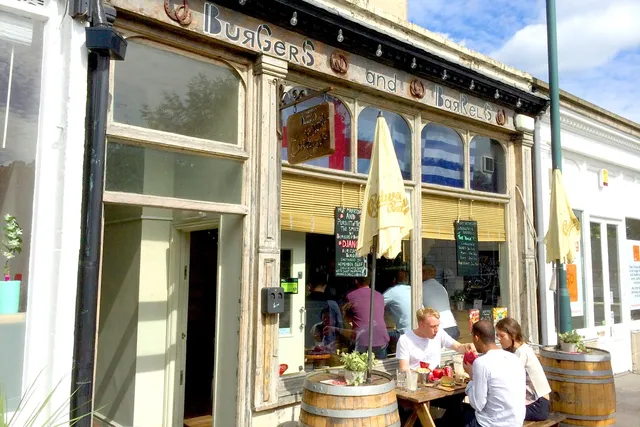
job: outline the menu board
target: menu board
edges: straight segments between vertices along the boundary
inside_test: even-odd
[[[477,221],[454,221],[456,245],[457,271],[457,276],[474,276],[478,275],[479,267],[479,253],[478,244]]]
[[[356,252],[361,213],[361,209],[337,207],[335,210],[335,239],[336,243],[335,254],[335,275],[342,277],[363,277],[367,275],[367,257],[357,257]]]

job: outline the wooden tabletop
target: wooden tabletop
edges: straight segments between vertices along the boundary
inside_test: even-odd
[[[465,388],[460,388],[453,391],[445,391],[440,389],[419,384],[418,388],[415,392],[409,391],[403,388],[395,388],[397,398],[419,404],[429,402],[438,399],[458,394],[465,393]]]

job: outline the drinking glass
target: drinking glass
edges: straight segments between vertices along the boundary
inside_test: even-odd
[[[396,386],[400,388],[405,388],[406,384],[406,370],[396,369]]]
[[[418,376],[417,372],[416,372],[409,370],[406,375],[406,388],[410,391],[416,391],[418,387]]]

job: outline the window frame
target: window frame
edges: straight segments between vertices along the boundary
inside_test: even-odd
[[[468,135],[468,141],[466,149],[467,151],[467,158],[466,156],[467,163],[466,167],[468,175],[467,183],[469,191],[473,193],[491,195],[508,195],[509,191],[509,181],[508,176],[509,172],[508,167],[510,159],[508,155],[509,151],[507,145],[499,139],[480,133],[470,132]],[[504,173],[505,187],[504,192],[490,192],[471,189],[471,167],[470,158],[471,144],[475,137],[481,137],[488,138],[491,143],[496,142],[503,151],[504,157]]]

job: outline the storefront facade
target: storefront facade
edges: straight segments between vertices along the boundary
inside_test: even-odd
[[[103,253],[95,394],[98,421],[111,426],[174,426],[198,417],[210,417],[215,425],[273,426],[297,419],[304,375],[317,367],[311,356],[317,340],[311,330],[323,315],[312,315],[311,286],[320,285],[332,300],[343,301],[357,278],[340,275],[336,261],[335,208],[362,208],[376,118],[382,112],[390,128],[415,226],[398,259],[380,261],[377,290],[408,284],[412,312],[422,305],[422,264],[431,264],[450,294],[466,291],[465,310],[477,302],[482,308],[507,307],[510,315],[520,320],[529,336],[537,338],[534,234],[531,226],[533,117],[545,107],[545,100],[529,91],[529,76],[447,43],[422,30],[393,22],[345,2],[301,2],[293,8],[286,2],[191,1],[188,9],[167,9],[152,1],[112,0],[119,13],[114,26],[128,39],[127,60],[113,65],[108,129]],[[333,155],[290,165],[287,121],[292,115],[324,103],[332,104],[335,142]],[[457,274],[454,223],[459,220],[477,221],[481,272],[469,277]],[[262,289],[279,287],[282,281],[298,284],[284,295],[283,314],[263,314]],[[468,339],[467,310],[459,311],[460,340]],[[388,347],[380,369],[394,369],[393,349]],[[464,65],[473,59],[475,70]],[[456,54],[464,60],[448,60]]]
[[[640,130],[638,125],[564,93],[561,108],[563,162],[563,178],[572,207],[582,225],[580,247],[575,264],[566,266],[570,291],[573,328],[577,329],[590,344],[611,352],[614,373],[630,371],[632,367],[631,331],[640,329],[640,306],[638,276],[640,261],[639,247],[640,207],[636,195],[640,190]],[[544,202],[545,230],[547,225],[550,193],[550,174],[551,164],[549,119],[546,115],[542,120],[542,183],[541,192]],[[546,284],[540,285],[543,292],[541,302],[542,334],[544,342],[556,342],[552,291],[548,291],[551,275],[551,267],[546,265]]]
[[[2,345],[2,366],[0,370],[0,386],[10,415],[16,410],[22,396],[30,389],[33,396],[21,413],[30,414],[54,392],[42,415],[45,419],[68,404],[72,353],[79,238],[83,148],[84,142],[84,116],[86,105],[86,54],[83,24],[75,22],[65,14],[65,2],[35,0],[27,1],[1,0],[0,5],[0,157],[0,228],[6,227],[5,215],[11,215],[22,230],[22,251],[9,261],[9,282],[17,283],[16,294],[7,291],[4,274],[0,298],[3,307],[0,317],[0,341]],[[18,419],[15,424],[27,423],[25,419]],[[6,258],[2,254],[0,260],[4,266]],[[3,241],[7,238],[2,230],[0,234]]]

